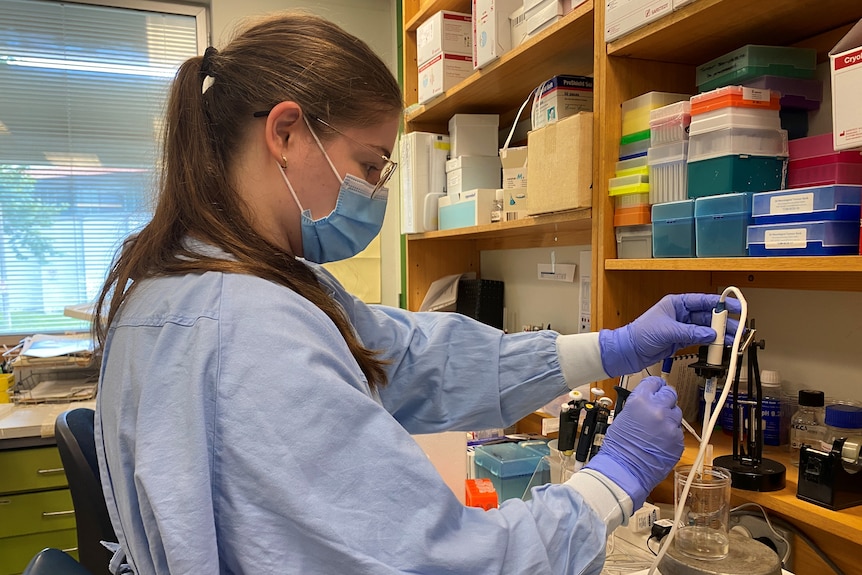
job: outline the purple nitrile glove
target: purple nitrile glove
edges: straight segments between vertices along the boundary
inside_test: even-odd
[[[599,452],[584,467],[601,473],[617,485],[631,497],[634,511],[639,509],[655,486],[666,477],[679,460],[684,448],[681,410],[676,404],[678,394],[659,377],[651,376],[642,380],[626,401],[625,408],[609,427]]]
[[[691,293],[664,296],[660,301],[631,323],[615,330],[600,330],[599,338],[602,366],[607,374],[612,377],[635,373],[672,355],[678,350],[691,345],[711,343],[717,334],[711,327],[712,312],[719,300],[719,295]],[[730,345],[738,327],[738,320],[728,318],[725,337],[726,345]],[[738,299],[726,298],[725,305],[729,314],[740,314],[740,305]]]

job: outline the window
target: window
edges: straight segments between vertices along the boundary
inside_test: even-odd
[[[97,295],[112,259],[123,238],[146,223],[151,216],[156,177],[155,169],[164,104],[169,85],[180,63],[201,52],[206,45],[205,8],[143,1],[109,6],[41,0],[0,0],[0,335],[87,329],[87,323],[64,316],[64,307],[92,301]]]

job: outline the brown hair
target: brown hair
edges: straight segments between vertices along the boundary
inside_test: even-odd
[[[258,276],[294,290],[322,310],[336,325],[371,386],[386,385],[386,375],[377,352],[365,348],[357,338],[343,310],[321,286],[311,268],[263,238],[251,228],[249,212],[232,186],[229,171],[246,130],[256,111],[265,110],[282,101],[297,101],[305,114],[321,118],[337,126],[359,127],[373,124],[403,108],[400,90],[390,71],[365,43],[324,19],[303,13],[285,12],[257,21],[238,34],[220,53],[209,48],[205,71],[215,80],[202,95],[202,56],[191,58],[180,66],[169,96],[163,146],[159,198],[152,220],[138,233],[127,239],[113,265],[98,299],[93,327],[95,337],[103,346],[109,326],[139,279],[211,271]],[[189,235],[230,253],[232,260],[219,259],[188,251],[181,241]]]

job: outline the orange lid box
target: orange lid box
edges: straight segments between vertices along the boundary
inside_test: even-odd
[[[465,480],[466,492],[465,502],[467,506],[474,507],[479,507],[486,510],[492,509],[498,507],[498,499],[496,491],[491,480],[487,478],[481,478],[479,479],[469,479]]]
[[[691,98],[691,116],[727,107],[739,107],[772,110],[780,110],[780,93],[766,89],[757,89],[740,86],[727,86],[696,95]]]
[[[648,224],[651,224],[651,210],[649,205],[639,205],[630,207],[615,209],[614,214],[614,227]]]

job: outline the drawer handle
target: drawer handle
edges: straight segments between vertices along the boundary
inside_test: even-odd
[[[62,549],[63,552],[67,553],[76,552],[78,551],[78,547],[74,547],[70,548]]]
[[[74,515],[74,510],[70,510],[66,511],[44,512],[42,512],[42,518],[57,517]]]
[[[37,470],[37,474],[42,475],[49,475],[53,474],[64,473],[64,468],[60,467],[62,468],[39,469]]]

